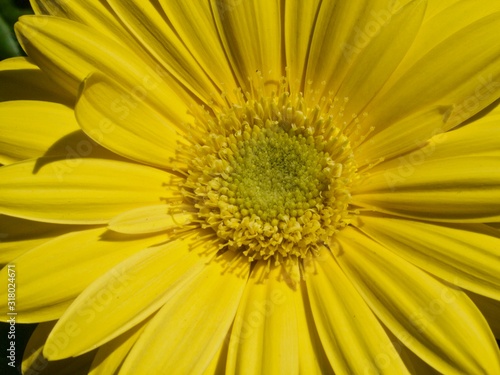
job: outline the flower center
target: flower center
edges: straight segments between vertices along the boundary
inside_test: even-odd
[[[333,117],[327,113],[322,115],[320,109],[304,110],[304,103],[301,97],[291,100],[285,92],[281,97],[262,98],[258,101],[243,102],[214,117],[207,116],[205,123],[200,125],[205,128],[204,137],[200,136],[195,147],[188,152],[189,174],[184,185],[189,199],[193,201],[204,227],[212,228],[219,240],[222,248],[243,252],[250,261],[271,258],[280,263],[289,259],[303,259],[315,255],[318,247],[329,240],[340,229],[349,223],[351,214],[348,208],[350,199],[349,186],[357,173],[348,140],[334,124]]]

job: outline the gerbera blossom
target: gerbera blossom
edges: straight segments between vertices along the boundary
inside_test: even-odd
[[[28,58],[6,59],[0,65],[0,162],[1,261],[16,269],[16,323],[40,323],[28,343],[23,361],[24,373],[157,374],[316,374],[438,373],[500,374],[500,354],[494,337],[500,337],[500,106],[500,1],[398,1],[140,0],[78,1],[32,0],[35,16],[22,17],[15,29]],[[2,318],[6,319],[7,288],[2,286]],[[0,272],[1,286],[8,279],[8,265]]]

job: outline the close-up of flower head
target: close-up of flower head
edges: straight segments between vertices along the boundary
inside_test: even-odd
[[[8,365],[27,375],[159,375],[468,374],[500,375],[500,132],[500,0],[30,0],[34,15],[21,15],[13,30],[25,55],[0,60],[0,264],[0,318],[12,338],[23,325],[34,325],[24,345],[8,340]]]

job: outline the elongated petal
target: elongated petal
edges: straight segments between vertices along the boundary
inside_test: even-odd
[[[308,61],[308,55],[319,5],[322,1],[316,0],[309,1],[294,0],[285,2],[284,40],[285,41],[287,74],[292,92],[304,92],[305,69]]]
[[[299,369],[298,334],[296,305],[301,302],[296,300],[301,295],[292,289],[282,278],[280,267],[274,267],[267,273],[267,262],[261,261],[254,266],[239,307],[231,333],[226,371],[227,373],[262,374],[298,374]]]
[[[372,8],[369,19],[366,24],[362,27],[355,44],[343,47],[353,49],[348,52],[344,51],[344,57],[350,65],[346,71],[345,76],[336,94],[340,98],[350,98],[343,111],[348,115],[360,114],[366,106],[379,92],[407,52],[420,29],[427,4],[427,1],[411,1],[406,5],[397,10],[390,11],[386,9],[376,10]],[[330,80],[326,86],[330,91],[333,84]],[[330,78],[338,82],[339,77],[335,76]],[[362,42],[363,38],[371,38],[371,40]]]
[[[180,137],[174,126],[169,123],[143,100],[137,100],[133,106],[116,106],[127,94],[127,90],[100,73],[94,74],[85,80],[75,108],[75,114],[79,124],[86,133],[98,143],[113,151],[130,159],[156,166],[165,167],[170,166],[178,150]]]
[[[403,374],[408,372],[399,355],[381,325],[328,251],[324,248],[321,258],[314,261],[315,273],[309,272],[306,282],[313,317],[326,353],[335,373],[376,373]],[[388,362],[383,362],[381,358],[390,358]]]
[[[480,312],[464,292],[450,287],[385,248],[352,228],[345,228],[338,237],[339,246],[336,257],[342,269],[377,316],[393,333],[399,340],[432,366],[442,373],[493,373],[500,372],[500,358],[497,345],[489,328]],[[457,335],[457,326],[461,331]]]
[[[45,369],[47,367],[48,363],[47,359],[44,358],[42,354],[43,346],[50,332],[54,326],[56,322],[52,321],[39,324],[34,331],[30,337],[25,349],[23,358],[22,363],[22,370],[24,375],[28,370],[34,368],[38,371]]]
[[[150,319],[148,318],[121,335],[100,347],[97,351],[89,372],[88,375],[113,375],[117,374],[122,364],[139,337],[143,333],[145,326],[149,323]]]
[[[37,66],[24,57],[16,57],[0,61],[0,80],[2,83],[0,86],[0,101],[27,100],[37,100],[58,103],[62,103],[70,107],[74,104],[75,96],[66,91],[55,83]]]
[[[132,234],[153,233],[178,228],[180,229],[197,219],[197,213],[182,211],[191,208],[187,206],[182,207],[170,207],[164,204],[162,205],[143,207],[125,212],[113,218],[108,225],[108,228],[116,232]]]
[[[484,225],[439,225],[394,218],[363,215],[360,219],[359,229],[395,253],[433,274],[460,287],[500,300],[500,241],[495,232],[489,229]]]
[[[136,237],[122,236],[115,234],[107,234],[106,229],[98,228],[71,233],[58,237],[39,246],[17,258],[11,263],[16,269],[16,281],[18,285],[16,297],[16,309],[19,313],[17,320],[22,323],[28,323],[58,319],[80,293],[97,278],[126,258],[147,247],[164,241],[164,236]],[[90,309],[79,311],[86,318],[96,311]],[[9,273],[6,266],[0,273],[5,279]],[[7,290],[2,287],[0,295],[7,300]],[[115,279],[119,281],[122,274],[114,272]],[[2,317],[5,317],[6,305],[2,305]]]
[[[0,264],[4,264],[11,261],[27,251],[32,249],[61,235],[71,232],[86,229],[92,229],[87,226],[61,225],[30,221],[4,215],[0,215]]]
[[[110,1],[110,5],[131,32],[141,43],[147,51],[159,61],[164,68],[185,85],[187,89],[205,103],[215,100],[220,104],[224,101],[220,95],[220,83],[226,83],[232,91],[234,86],[230,68],[224,55],[210,13],[210,8],[208,2],[202,1],[190,2],[172,1],[160,2],[163,11],[156,5],[135,0]]]
[[[223,45],[233,71],[238,80],[239,85],[246,91],[252,90],[252,86],[249,87],[248,82],[256,79],[256,72],[262,75],[262,83],[254,81],[253,88],[266,87],[269,91],[275,91],[279,86],[279,80],[284,74],[281,63],[282,59],[280,2],[276,0],[250,2],[246,1],[211,0],[212,10]]]
[[[398,67],[385,90],[390,90],[390,86],[395,82],[416,63],[418,63],[419,59],[438,45],[462,29],[496,12],[500,11],[500,3],[492,0],[482,4],[485,6],[478,7],[474,0],[444,0],[442,1],[428,1],[427,10],[424,21],[420,30],[410,49],[404,59]]]
[[[67,107],[60,104],[37,101],[9,101],[0,103],[0,117],[2,120],[0,123],[0,163],[7,164],[17,161],[43,156],[54,144],[62,138],[68,136],[72,133],[79,130],[73,111]]]
[[[87,375],[91,363],[95,355],[95,352],[90,352],[83,356],[76,358],[71,358],[60,361],[52,362],[43,357],[42,351],[44,347],[47,337],[56,322],[47,322],[37,326],[30,339],[25,349],[25,353],[22,364],[23,374],[50,375]]]
[[[307,281],[302,281],[299,289],[301,297],[295,299],[297,316],[298,330],[299,356],[299,374],[318,375],[335,374],[326,354],[315,324],[313,314],[311,310],[311,303],[307,292],[306,285]]]
[[[374,133],[369,137],[371,141],[363,143],[356,152],[361,157],[370,156],[374,159],[394,156],[415,147],[415,141],[425,141],[434,134],[451,129],[474,115],[497,99],[500,94],[500,49],[495,37],[500,29],[500,13],[494,13],[480,19],[452,35],[423,56],[385,92],[376,97],[366,109],[368,116],[363,124],[366,130],[374,126]],[[457,60],[457,53],[461,56]],[[464,44],[470,47],[463,48]]]
[[[493,112],[492,117],[487,116],[475,125],[466,126],[454,131],[435,136],[423,147],[411,153],[378,165],[370,170],[368,176],[353,188],[353,203],[363,206],[403,216],[441,221],[494,222],[500,220],[500,175],[498,171],[498,163],[500,156],[500,130],[497,113]]]
[[[398,170],[391,170],[372,175],[362,183],[374,190],[364,193],[356,192],[353,202],[362,206],[367,207],[401,216],[430,220],[457,222],[486,222],[500,220],[500,176],[498,172],[499,157],[460,157],[443,162],[437,161],[429,161],[417,168],[410,166],[414,172],[406,179],[396,174]],[[398,189],[392,190],[389,186],[394,183],[398,185]]]
[[[486,319],[493,333],[498,340],[500,340],[500,322],[498,318],[500,315],[500,301],[491,299],[481,295],[469,292],[468,293],[469,296],[479,309]]]
[[[365,61],[370,53],[365,52],[376,39],[382,37],[377,43],[386,38],[382,36],[386,29],[394,27],[392,23],[395,14],[403,7],[404,3],[400,2],[389,2],[381,0],[343,2],[323,1],[318,12],[307,65],[306,82],[305,94],[315,100],[320,100],[323,96],[336,95],[340,86],[348,74],[350,68],[361,69],[365,63],[358,63],[358,57]],[[384,56],[384,51],[378,51],[378,56],[368,64],[375,67],[380,73],[383,66],[377,67],[377,62],[382,54],[385,61],[394,64],[401,58],[400,53],[409,47],[414,31],[414,23],[418,21],[419,16],[412,18],[405,16],[410,25],[408,29],[403,31],[399,30],[397,38],[404,43],[384,45],[384,50],[390,49],[395,56],[391,58],[391,52]],[[362,95],[356,98],[358,92],[349,92],[348,97],[352,100],[367,103]],[[361,74],[365,76],[370,74],[371,69],[367,69]],[[385,71],[380,78],[384,79],[389,71]]]
[[[104,223],[121,212],[146,205],[159,204],[174,193],[168,187],[171,177],[168,173],[145,166],[129,163],[100,159],[66,159],[42,158],[18,163],[0,168],[0,212],[18,217],[57,223],[72,223],[93,224]]]
[[[233,320],[249,274],[250,264],[245,258],[238,258],[237,254],[230,251],[205,266],[204,270],[194,279],[177,292],[171,296],[165,305],[155,316],[148,325],[131,352],[121,370],[121,374],[138,373],[151,373],[155,371],[166,373],[174,370],[180,374],[203,374],[222,345]],[[237,270],[233,271],[225,269],[229,263],[233,268],[237,262]],[[168,336],[176,338],[172,340],[164,340]],[[156,348],[153,352],[150,347]]]
[[[193,277],[204,269],[207,259],[202,258],[194,251],[190,251],[191,242],[187,240],[176,240],[165,245],[147,249],[129,258],[110,270],[82,292],[59,320],[49,338],[48,343],[56,343],[59,336],[67,336],[65,332],[68,326],[76,326],[80,335],[70,338],[68,344],[57,353],[49,358],[53,360],[79,355],[102,345],[126,331],[145,319],[157,310]],[[93,335],[84,334],[92,329]]]
[[[63,0],[54,0],[50,1],[36,0],[32,0],[31,4],[36,15],[48,15],[63,18],[85,24],[98,31],[103,33],[112,38],[120,40],[126,40],[130,43],[133,39],[127,34],[114,15],[105,4],[98,0],[88,0],[84,2],[70,2]]]
[[[106,75],[129,89],[129,93],[114,104],[109,110],[120,115],[123,110],[132,107],[138,102],[146,100],[157,110],[170,120],[178,123],[180,127],[191,118],[187,114],[188,108],[183,100],[188,97],[183,90],[179,91],[176,83],[171,81],[165,74],[154,66],[150,66],[128,47],[84,25],[61,18],[45,16],[23,16],[16,25],[16,31],[22,44],[32,59],[55,80],[69,91],[76,94],[80,84],[88,75],[97,71]],[[73,42],[78,39],[78,43]]]

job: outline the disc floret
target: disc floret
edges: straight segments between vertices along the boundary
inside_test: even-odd
[[[188,176],[185,185],[203,223],[215,231],[222,247],[245,254],[250,261],[273,258],[278,262],[288,259],[310,257],[341,228],[349,223],[349,187],[355,174],[355,167],[348,140],[334,124],[331,115],[322,116],[317,108],[310,111],[303,111],[303,99],[299,97],[293,103],[286,93],[279,97],[264,98],[259,101],[252,101],[236,106],[218,115],[216,120],[207,120],[205,125],[209,136],[199,142],[193,149]]]

